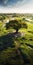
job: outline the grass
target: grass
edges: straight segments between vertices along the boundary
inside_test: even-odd
[[[5,27],[2,28],[2,27],[4,23],[2,21],[0,24],[1,29],[0,27],[1,31],[0,29],[0,65],[16,65],[14,64],[19,65],[33,65],[33,24],[29,22],[26,22],[28,26],[28,28],[27,29],[23,28],[22,27],[19,31],[21,34],[24,33],[26,34],[22,36],[22,35],[19,37],[14,37],[13,34],[15,30],[11,28],[8,30],[7,31]],[[19,20],[20,19],[22,18],[15,18]],[[19,55],[18,53],[19,51]]]

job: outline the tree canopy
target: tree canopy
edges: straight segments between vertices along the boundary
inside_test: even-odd
[[[10,20],[12,21],[8,21],[10,22],[6,24],[6,29],[9,29],[11,27],[15,29],[16,31],[17,33],[19,29],[23,27],[24,29],[24,27],[27,28],[27,27],[26,23],[22,23],[22,21],[20,20]]]

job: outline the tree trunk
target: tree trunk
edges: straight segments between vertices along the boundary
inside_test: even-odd
[[[18,29],[17,28],[16,33],[18,33]]]

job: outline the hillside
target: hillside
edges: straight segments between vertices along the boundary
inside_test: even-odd
[[[8,15],[7,13],[7,15],[3,14],[5,15],[1,14],[0,17],[0,65],[33,65],[33,14],[15,14],[15,17],[14,14],[9,15],[11,14]],[[16,30],[15,29],[11,27],[7,30],[6,28],[6,24],[9,23],[10,20],[15,20],[13,19],[20,21],[22,21],[23,24],[26,23],[27,27],[28,28],[22,27],[18,30],[18,33],[15,33]]]

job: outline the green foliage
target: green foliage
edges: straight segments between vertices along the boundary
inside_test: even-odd
[[[8,21],[10,22],[6,24],[6,29],[10,28],[11,27],[15,29],[16,31],[20,29],[21,27],[21,22],[17,20],[10,20],[12,21]]]
[[[12,20],[10,21],[8,22],[10,23],[6,23],[6,29],[9,29],[11,27],[15,29],[17,33],[19,29],[22,28],[27,28],[27,24],[24,22],[20,20]]]

